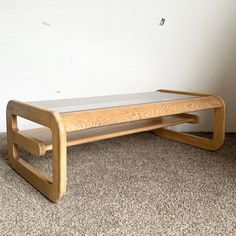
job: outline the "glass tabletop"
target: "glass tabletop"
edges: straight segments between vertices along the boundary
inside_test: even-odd
[[[111,95],[94,97],[90,97],[72,98],[66,99],[50,100],[40,101],[28,102],[29,104],[34,105],[61,113],[92,110],[97,109],[117,107],[135,105],[147,104],[152,103],[157,103],[161,102],[178,100],[189,99],[199,97],[197,96],[187,95],[170,93],[155,91],[156,92],[135,93],[131,94]]]

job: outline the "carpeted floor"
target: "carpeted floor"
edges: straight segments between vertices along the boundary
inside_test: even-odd
[[[150,133],[142,133],[129,136],[68,148],[68,183],[67,192],[63,200],[56,204],[50,202],[21,177],[10,168],[7,162],[7,156],[5,134],[0,135],[0,235],[199,235],[236,235],[236,135],[228,135],[224,147],[216,152],[210,152],[157,137]],[[50,171],[50,153],[44,157],[33,157],[22,151],[21,155],[30,162],[47,173]]]

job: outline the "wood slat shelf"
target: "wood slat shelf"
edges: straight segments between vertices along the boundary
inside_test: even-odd
[[[178,115],[168,116],[151,119],[137,121],[107,126],[78,131],[70,132],[67,133],[67,146],[74,146],[74,145],[86,143],[122,136],[139,132],[149,131],[164,127],[169,126],[185,123],[198,123],[198,117],[194,115],[188,114],[180,114]],[[36,155],[44,155],[46,151],[52,150],[52,136],[51,132],[49,128],[36,128],[22,131],[18,131],[15,136],[16,136],[16,142],[23,146],[23,147]]]

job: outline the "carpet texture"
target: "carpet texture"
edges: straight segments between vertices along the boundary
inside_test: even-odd
[[[5,134],[0,134],[0,235],[199,235],[236,235],[236,135],[228,135],[223,148],[216,152],[210,152],[157,137],[150,133],[142,133],[68,148],[68,179],[67,192],[63,199],[57,204],[52,203],[9,167],[7,160],[6,139]],[[46,173],[51,172],[51,152],[43,157],[34,157],[21,150],[22,157]]]

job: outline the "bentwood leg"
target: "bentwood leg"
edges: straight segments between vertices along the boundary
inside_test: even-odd
[[[154,133],[161,137],[167,138],[180,142],[202,148],[204,149],[213,151],[218,149],[223,145],[225,137],[225,107],[223,103],[222,102],[222,107],[216,108],[214,110],[214,115],[213,138],[209,139],[201,137],[194,135],[172,131],[165,128],[158,129],[154,131]]]
[[[7,132],[8,146],[9,160],[12,168],[22,176],[37,189],[42,193],[49,199],[54,202],[60,200],[66,191],[66,134],[64,126],[59,115],[59,114],[48,111],[41,109],[36,108],[19,102],[12,101],[8,103],[7,112]],[[51,129],[52,133],[53,148],[52,153],[53,157],[52,164],[53,176],[51,181],[51,179],[23,160],[19,158],[18,146],[16,137],[18,132],[17,123],[17,116],[20,116],[30,120],[46,126]]]

